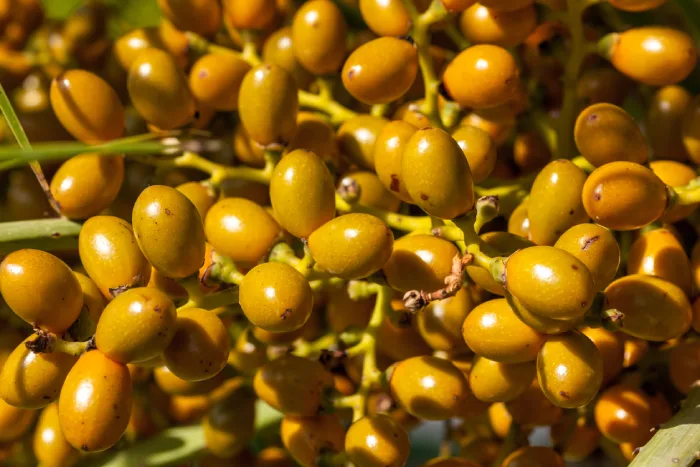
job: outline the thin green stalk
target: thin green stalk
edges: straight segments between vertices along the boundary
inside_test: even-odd
[[[688,467],[694,465],[700,456],[700,386],[695,385],[691,390],[681,409],[668,422],[664,423],[649,442],[643,447],[641,451],[630,464],[631,467]]]
[[[305,91],[300,90],[298,93],[300,107],[309,108],[321,111],[329,115],[332,124],[338,125],[345,121],[357,116],[357,113],[343,106],[334,100],[325,95],[315,94]]]
[[[49,219],[9,222],[0,224],[0,256],[5,255],[17,250],[25,248],[39,249],[46,251],[65,251],[76,250],[78,246],[78,237],[82,225],[66,219]]]
[[[20,148],[26,149],[30,149],[31,145],[11,102],[1,83],[0,84],[0,109]],[[60,207],[51,193],[49,185],[45,177],[42,169],[39,163],[35,159],[28,162],[40,185],[47,197],[50,204],[56,213],[60,214]]]
[[[344,213],[357,212],[371,214],[380,219],[393,229],[407,232],[416,231],[422,231],[429,232],[432,226],[431,218],[428,216],[412,216],[399,214],[370,207],[356,203],[350,203],[346,201],[338,194],[336,194],[336,209],[340,212]]]

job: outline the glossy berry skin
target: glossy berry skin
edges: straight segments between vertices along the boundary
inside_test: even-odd
[[[529,204],[529,199],[526,199],[517,206],[508,219],[508,232],[526,239],[529,239],[530,229],[530,224],[528,208]]]
[[[434,128],[417,130],[406,144],[402,158],[401,176],[409,194],[416,204],[429,214],[442,219],[453,219],[468,212],[474,205],[474,188],[470,169],[466,159],[459,145],[449,134],[442,130]]]
[[[337,72],[342,65],[346,52],[347,25],[341,11],[334,3],[323,0],[312,0],[303,4],[296,12],[292,24],[292,33],[295,55],[304,68],[314,74],[319,75]]]
[[[76,323],[72,324],[71,336],[80,341],[88,339],[93,335],[96,329],[96,325],[107,303],[106,299],[92,279],[82,273],[74,272],[79,283],[83,294],[83,307]]]
[[[272,216],[262,207],[256,203],[243,198],[224,198],[212,206],[205,219],[205,231],[207,239],[216,252],[230,258],[235,262],[243,267],[251,267],[257,264],[270,250],[281,234],[281,228]]]
[[[621,373],[624,365],[625,347],[625,336],[621,333],[609,331],[602,327],[598,328],[593,328],[586,327],[580,331],[589,338],[598,349],[602,358],[603,364],[603,370],[602,387],[606,386],[616,377]]]
[[[383,272],[389,285],[400,292],[406,292],[412,290],[423,290],[436,291],[444,286],[444,278],[451,273],[452,261],[458,253],[457,248],[451,243],[445,240],[431,235],[418,234],[400,238],[394,244],[393,252],[383,268]]]
[[[383,184],[375,173],[370,171],[358,171],[350,174],[338,183],[342,184],[344,179],[348,179],[357,183],[360,189],[360,195],[357,202],[362,205],[392,212],[397,212],[401,204],[401,200]]]
[[[127,288],[147,285],[151,275],[151,266],[139,248],[133,233],[133,227],[127,222],[114,216],[96,216],[89,219],[84,223],[79,236],[79,250],[81,262],[86,271],[105,297],[110,300]]]
[[[170,371],[176,376],[187,381],[202,381],[214,378],[225,368],[230,349],[228,331],[218,316],[211,311],[197,308],[178,310],[174,336],[163,353],[165,363]]]
[[[682,139],[682,125],[684,116],[692,98],[689,92],[679,85],[664,86],[655,92],[649,104],[646,119],[648,140],[657,159],[665,159],[682,162],[687,160],[689,156]]]
[[[401,167],[401,163],[402,157],[406,144],[417,130],[417,127],[409,123],[402,121],[392,121],[384,126],[378,135],[376,141],[374,148],[373,161],[377,175],[384,186],[404,202],[413,203],[412,199],[402,178]],[[459,139],[453,135],[453,136],[459,143]]]
[[[636,81],[653,86],[662,86],[675,84],[687,78],[694,68],[697,61],[697,52],[692,39],[688,34],[672,28],[651,26],[631,29],[617,35],[608,53],[611,62],[616,69]]]
[[[689,393],[700,372],[700,343],[691,341],[683,342],[672,348],[668,359],[669,371],[669,377],[674,387],[683,394]]]
[[[185,76],[178,66],[174,58],[166,52],[155,48],[149,48],[140,53],[132,63],[128,73],[127,86],[132,103],[145,120],[162,130],[169,130],[182,127],[195,117],[195,102]]]
[[[5,443],[15,441],[29,431],[36,417],[36,410],[23,409],[12,406],[0,399],[0,442]]]
[[[135,202],[132,214],[134,235],[144,255],[155,268],[168,277],[176,279],[188,277],[198,271],[204,261],[205,245],[204,227],[200,216],[194,204],[184,195],[176,189],[161,185],[154,185],[143,190]]]
[[[393,36],[395,37],[407,35],[411,26],[411,20],[409,14],[401,0],[391,0],[387,1],[377,0],[359,0],[359,8],[363,18],[367,24],[370,30],[380,36]]]
[[[59,204],[63,215],[72,219],[84,219],[96,215],[112,203],[120,190],[124,176],[124,160],[121,156],[103,157],[97,154],[83,154],[74,157],[63,163],[52,179],[50,187],[52,195]]]
[[[79,282],[65,263],[55,256],[39,250],[24,249],[8,254],[0,264],[0,292],[5,302],[15,314],[28,323],[50,332],[61,334],[77,319],[83,305],[83,297]]]
[[[353,423],[347,431],[345,439],[345,450],[349,460],[355,464],[370,467],[403,467],[407,461],[410,451],[410,442],[405,429],[388,415],[384,414],[377,414],[364,417]]]
[[[600,103],[589,106],[580,113],[575,124],[574,135],[577,147],[582,156],[595,167],[599,167],[610,162],[619,161],[626,161],[641,164],[646,162],[649,150],[642,132],[632,117],[623,109],[614,105],[606,103]]]
[[[240,384],[240,381],[228,380],[231,384],[218,390],[216,395],[211,396],[215,401],[202,421],[202,428],[207,449],[218,458],[229,459],[240,454],[250,442],[255,434],[255,418],[256,414],[255,405],[256,399],[252,390]]]
[[[0,378],[0,397],[7,403],[16,407],[27,409],[36,409],[46,406],[58,398],[62,384],[77,358],[70,355],[58,352],[36,354],[28,349],[25,344],[35,340],[36,336],[32,335],[16,347],[1,367]]]
[[[495,256],[502,256],[507,257],[519,250],[527,247],[534,246],[532,242],[524,238],[509,233],[508,232],[488,232],[479,236],[484,241],[484,251]],[[498,295],[505,296],[506,291],[502,283],[495,280],[488,270],[475,265],[467,265],[466,271],[470,278],[478,285],[490,293]]]
[[[460,16],[459,23],[460,30],[467,40],[475,44],[491,44],[507,48],[520,45],[537,26],[537,16],[534,5],[528,5],[522,8],[508,12],[504,12],[490,9],[482,4],[476,3],[465,10]]]
[[[537,172],[546,166],[552,160],[552,153],[543,138],[536,131],[522,131],[518,133],[513,144],[513,160],[523,173],[532,173]]]
[[[589,216],[597,223],[613,230],[634,230],[642,227],[660,218],[666,207],[668,198],[665,186],[661,180],[649,169],[641,165],[630,162],[617,161],[606,164],[598,168],[589,176],[584,185],[582,197],[584,206]]]
[[[505,103],[515,95],[519,82],[519,69],[512,56],[508,51],[498,46],[482,44],[469,47],[454,58],[447,67],[443,75],[443,82],[447,91],[454,101],[464,108],[483,109],[497,106]],[[464,86],[464,82],[469,82],[471,86]]]
[[[220,111],[231,111],[236,110],[238,106],[239,90],[244,76],[252,68],[249,64],[234,54],[208,54],[196,61],[189,72],[189,86],[194,97],[198,103],[208,108]]]
[[[596,291],[601,291],[615,278],[620,262],[620,248],[616,239],[611,231],[599,225],[590,223],[574,225],[561,235],[554,245],[557,248],[568,252],[580,260],[588,269],[592,275]]]
[[[413,84],[416,78],[418,69],[418,56],[416,47],[408,41],[391,37],[383,37],[371,41],[357,48],[346,60],[341,73],[343,84],[350,94],[361,102],[371,105],[391,102],[403,96]]]
[[[58,405],[61,430],[69,443],[75,448],[85,452],[99,452],[110,448],[120,439],[128,424],[132,406],[132,386],[130,374],[126,365],[112,361],[97,349],[82,355],[69,373],[62,387]]]
[[[461,334],[461,327],[466,317],[476,304],[465,287],[458,292],[452,297],[432,302],[418,314],[417,319],[418,331],[428,345],[435,350],[451,351],[466,350],[466,344]]]
[[[51,82],[50,95],[51,105],[56,116],[67,131],[77,139],[88,144],[97,144],[121,137],[124,133],[125,111],[116,92],[108,83],[98,76],[85,70],[68,70],[58,76]]]
[[[175,332],[176,313],[174,303],[159,289],[142,287],[129,290],[121,294],[111,301],[104,310],[98,322],[95,337],[97,348],[109,358],[120,363],[133,363],[148,360],[162,353],[170,343]]]
[[[305,416],[312,416],[318,413],[322,403],[325,392],[333,386],[331,374],[326,371],[320,363],[304,358],[291,355],[287,355],[271,361],[259,368],[252,383],[257,396],[274,408],[288,415]]]
[[[370,170],[374,170],[375,164],[375,149],[377,146],[379,135],[389,123],[385,118],[362,114],[347,120],[337,129],[337,137],[341,152],[345,155],[353,162],[362,168]]]
[[[577,85],[577,95],[588,104],[607,103],[618,105],[622,105],[628,93],[629,81],[626,77],[613,68],[607,67],[601,68],[594,68],[584,71],[579,78]]]
[[[335,191],[333,179],[327,167],[319,157],[310,151],[299,149],[287,154],[276,166],[273,172],[270,184],[270,198],[277,220],[283,228],[291,234],[299,238],[308,238],[315,230],[335,217]]]
[[[551,435],[552,443],[557,446],[561,446],[561,455],[566,461],[573,462],[580,462],[586,460],[598,447],[600,441],[601,435],[597,428],[586,422],[585,418],[578,418],[571,416],[563,417],[561,421],[551,427]]]
[[[531,466],[564,467],[566,464],[563,458],[552,448],[541,446],[528,446],[519,449],[511,453],[503,462],[502,467],[522,467]]]
[[[67,441],[60,428],[59,416],[57,403],[52,403],[43,410],[39,416],[37,424],[34,431],[32,447],[38,462],[49,467],[69,467],[75,464],[78,460],[79,454]]]
[[[499,363],[476,355],[469,373],[469,383],[471,391],[477,399],[487,402],[506,402],[516,398],[530,386],[536,373],[535,362],[527,362],[511,364]]]
[[[586,179],[586,173],[568,160],[560,159],[547,164],[537,175],[533,184],[528,202],[528,212],[530,235],[530,239],[538,245],[553,245],[561,234],[574,225],[587,221],[588,219],[581,197]]]
[[[521,363],[535,360],[538,352],[547,337],[543,334],[539,333],[521,321],[509,305],[506,299],[493,299],[478,306],[467,316],[462,327],[463,336],[470,349],[478,355],[502,363]]]
[[[583,406],[590,402],[597,394],[602,384],[603,372],[603,362],[600,352],[593,342],[583,334],[575,331],[554,336],[550,336],[540,349],[537,359],[537,372],[538,380],[544,394],[554,405],[564,408],[574,408]]]
[[[274,64],[283,68],[291,74],[300,89],[305,89],[312,80],[314,76],[300,64],[294,53],[294,46],[292,38],[292,30],[291,26],[286,26],[278,29],[268,36],[264,44],[262,52],[262,57],[264,62]]]
[[[390,228],[382,221],[373,215],[358,213],[351,213],[336,218],[328,222],[316,230],[309,236],[308,245],[318,267],[322,270],[344,279],[349,280],[365,278],[382,268],[391,256],[394,242],[394,237]]]
[[[506,260],[505,287],[520,304],[532,313],[552,319],[575,319],[581,317],[592,304],[595,290],[592,276],[585,265],[569,252],[552,247],[536,246],[517,251]]]
[[[700,160],[700,97],[696,97],[691,100],[685,112],[682,123],[682,140],[690,158],[694,163],[698,163]]]
[[[188,61],[187,51],[188,47],[188,40],[181,30],[176,29],[169,21],[166,20],[161,22],[158,27],[151,27],[134,29],[116,39],[113,46],[113,51],[116,59],[124,70],[128,71],[132,63],[143,50],[152,47],[159,48],[167,51],[175,57],[178,64],[183,69]]]
[[[218,195],[212,187],[200,182],[190,181],[177,186],[176,189],[186,196],[194,205],[199,213],[202,220],[204,220],[209,210],[216,201]]]
[[[321,414],[310,417],[285,416],[282,420],[280,431],[283,445],[298,464],[304,467],[314,467],[322,454],[344,451],[345,430],[337,413],[331,414]]]
[[[691,306],[682,289],[671,283],[656,277],[638,274],[618,278],[605,289],[605,308],[610,309],[616,309],[624,314],[622,331],[631,336],[651,341],[665,341],[682,335],[690,328],[692,317]]]
[[[179,29],[185,31],[191,31],[206,37],[214,35],[221,26],[222,16],[221,8],[218,1],[213,0],[158,0],[158,5],[163,14]]]
[[[649,436],[649,430],[652,426],[651,419],[651,406],[649,398],[640,389],[627,385],[620,384],[611,387],[602,392],[594,407],[594,414],[596,425],[603,436],[618,443],[633,443],[637,446],[642,445],[646,442]]]
[[[490,175],[495,166],[497,157],[496,150],[496,146],[487,132],[480,128],[470,125],[460,125],[457,129],[452,132],[452,137],[458,144],[466,157],[473,177],[474,183],[481,183]]]
[[[253,324],[271,332],[289,332],[300,328],[308,319],[311,313],[313,305],[313,294],[305,277],[295,269],[283,263],[263,263],[250,270],[245,276],[240,286],[239,295],[240,304],[246,316]]]
[[[221,385],[224,379],[221,373],[215,377],[206,380],[198,381],[188,381],[178,377],[166,366],[157,366],[153,371],[153,378],[158,388],[167,394],[174,396],[194,396],[207,394]]]
[[[468,384],[462,372],[449,361],[429,356],[419,356],[407,359],[396,364],[390,377],[389,384],[393,398],[411,414],[423,420],[443,420],[453,417],[463,401],[468,395]]]
[[[275,0],[223,0],[224,8],[227,18],[232,26],[239,29],[263,29],[273,21],[276,13]]]
[[[662,228],[643,233],[635,240],[628,253],[627,268],[627,275],[644,274],[659,277],[678,286],[689,296],[692,288],[690,261],[681,244],[671,230]]]
[[[658,160],[650,162],[649,167],[666,186],[673,187],[683,186],[689,183],[697,177],[696,173],[690,166],[680,162],[668,160]],[[669,206],[659,220],[668,223],[674,223],[686,218],[697,209],[698,204],[691,204],[689,205],[675,205]]]
[[[323,117],[307,112],[300,112],[297,117],[297,126],[295,134],[286,149],[287,153],[291,152],[297,149],[304,149],[312,152],[322,159],[332,173],[337,173],[341,166],[339,145],[336,139],[336,133],[334,127]]]

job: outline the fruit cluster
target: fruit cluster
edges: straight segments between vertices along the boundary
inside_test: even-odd
[[[612,460],[641,466],[692,465],[697,457],[700,393],[700,296],[700,177],[700,77],[696,72],[700,7],[686,0],[157,0],[160,16],[152,25],[134,28],[115,20],[120,7],[91,0],[62,19],[46,18],[40,0],[0,0],[0,87],[1,138],[18,142],[0,148],[0,462],[16,465],[168,465],[315,466],[400,467],[410,462],[410,431],[424,421],[444,421],[445,438],[424,467],[556,467],[588,458],[600,447]],[[549,426],[552,447],[528,445],[530,431]]]

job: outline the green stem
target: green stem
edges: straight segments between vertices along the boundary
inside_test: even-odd
[[[315,94],[305,91],[299,90],[298,94],[300,106],[303,107],[321,111],[329,115],[332,124],[338,125],[345,121],[357,116],[357,113],[343,106],[334,100],[325,95]]]
[[[17,250],[27,248],[38,249],[46,251],[66,251],[77,250],[78,244],[78,237],[82,225],[66,219],[45,219],[2,223],[0,230],[0,257]]]
[[[452,40],[459,50],[463,50],[469,47],[470,45],[469,41],[463,36],[461,32],[454,23],[451,23],[445,27],[444,31],[448,37]]]
[[[213,293],[204,295],[197,301],[187,300],[189,301],[177,309],[179,310],[194,308],[199,308],[207,310],[213,310],[221,307],[238,304],[239,301],[238,288],[234,287],[235,288],[226,289]]]
[[[576,116],[577,102],[576,87],[582,64],[591,49],[584,36],[583,13],[589,6],[603,0],[567,0],[567,11],[564,20],[569,30],[571,38],[571,48],[565,68],[563,77],[564,85],[564,96],[559,120],[558,131],[557,154],[558,158],[570,159],[574,156],[573,129]]]
[[[668,422],[664,423],[652,438],[630,464],[631,467],[688,467],[694,465],[698,459],[698,454],[700,443],[700,386],[694,386],[689,393],[680,410]]]
[[[407,232],[414,231],[424,231],[429,232],[432,226],[431,220],[429,216],[411,216],[399,214],[362,205],[358,203],[350,203],[345,200],[338,194],[336,194],[336,208],[339,212],[346,213],[355,212],[371,214],[380,219],[393,229]]]

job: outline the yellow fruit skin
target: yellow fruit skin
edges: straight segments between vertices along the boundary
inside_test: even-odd
[[[332,376],[317,362],[290,355],[270,361],[259,368],[254,378],[253,386],[258,397],[273,407],[288,415],[305,416],[312,416],[318,413],[323,401],[324,392],[332,386]]]
[[[610,230],[596,224],[580,224],[572,227],[562,234],[554,245],[557,248],[567,251],[584,263],[591,273],[594,281],[596,291],[601,291],[615,278],[620,262],[620,249],[616,239]]]
[[[622,331],[631,336],[651,341],[662,342],[682,335],[690,328],[692,319],[692,311],[691,306],[682,289],[671,283],[656,277],[636,274],[617,279],[605,289],[605,308],[618,310],[624,314]]]
[[[63,385],[59,401],[59,414],[61,430],[69,443],[75,448],[85,452],[100,452],[112,447],[120,438],[125,431],[128,424],[132,405],[132,386],[130,374],[126,365],[112,361],[99,351],[95,350],[83,354],[69,373]]]
[[[370,207],[385,210],[391,212],[397,212],[401,204],[401,200],[385,186],[374,172],[366,171],[361,171],[352,173],[341,179],[340,185],[346,180],[350,180],[356,182],[360,189],[360,195],[357,203]]]
[[[462,327],[463,336],[468,346],[478,355],[502,363],[521,363],[535,360],[539,349],[546,339],[545,335],[537,332],[522,322],[508,304],[506,299],[493,299],[478,306],[467,316]]]
[[[193,65],[189,75],[189,83],[191,91],[198,103],[207,107],[221,111],[233,111],[237,109],[240,86],[245,75],[252,67],[242,59],[232,54],[209,54],[202,57]]]
[[[498,12],[478,3],[471,6],[460,15],[459,26],[466,39],[473,43],[483,43],[497,45],[503,47],[514,47],[523,42],[537,25],[537,15],[533,4],[511,12]]]
[[[52,194],[58,203],[62,214],[72,219],[84,219],[96,215],[112,203],[120,190],[124,176],[124,161],[121,156],[105,157],[95,154],[83,154],[74,157],[63,163],[52,179],[50,187]]]
[[[204,262],[205,248],[205,238],[203,222],[196,208],[188,198],[174,188],[154,184],[142,191],[135,203],[132,214],[134,235],[143,254],[153,266],[166,276],[176,279],[185,278],[197,272]]]
[[[275,168],[270,184],[270,196],[276,219],[285,230],[299,238],[307,238],[319,227],[335,217],[335,190],[332,176],[321,159],[312,152],[300,149],[293,151],[282,158]]]
[[[683,143],[682,127],[684,116],[692,100],[690,93],[681,86],[673,85],[660,88],[653,96],[647,111],[646,127],[650,144],[656,159],[666,159],[681,162],[688,160],[689,155]]]
[[[6,402],[16,407],[28,409],[37,409],[46,406],[58,398],[62,384],[77,358],[67,354],[59,352],[35,354],[26,347],[25,343],[32,342],[37,338],[34,334],[19,345],[9,356],[2,367],[0,374],[0,397]]]
[[[666,185],[670,187],[674,187],[683,186],[691,182],[697,175],[693,169],[688,165],[676,161],[668,160],[658,160],[650,162],[649,167],[660,180]],[[688,205],[678,205],[668,206],[666,210],[659,220],[665,223],[674,223],[686,218],[697,209],[698,204],[692,204]]]
[[[463,288],[452,297],[432,302],[418,314],[417,325],[419,333],[430,347],[436,350],[451,351],[467,350],[466,344],[461,334],[461,327],[466,317],[476,304],[466,288]]]
[[[218,316],[211,311],[197,308],[190,308],[178,311],[175,333],[170,343],[163,353],[163,357],[169,370],[179,378],[192,382],[210,380],[215,378],[226,366],[230,349],[230,345],[228,331]]]
[[[226,198],[219,201],[211,207],[205,220],[205,231],[207,239],[217,253],[227,256],[237,263],[244,267],[251,267],[258,263],[269,251],[277,240],[281,232],[281,228],[272,216],[259,205],[246,199],[240,198]]]
[[[470,168],[460,146],[449,134],[440,129],[428,128],[417,131],[406,144],[402,158],[401,175],[410,196],[416,204],[430,215],[444,219],[453,219],[468,212],[474,205],[474,189]]]
[[[96,144],[119,138],[124,135],[125,111],[117,94],[111,86],[101,78],[85,70],[69,70],[56,77],[51,83],[50,94],[51,105],[56,116],[69,133],[79,140],[89,144]]]
[[[33,452],[40,464],[49,467],[69,467],[75,464],[78,460],[79,454],[67,441],[61,430],[59,420],[58,407],[58,403],[53,403],[41,411],[33,436]]]
[[[392,254],[384,266],[383,271],[389,285],[400,292],[407,292],[411,290],[425,290],[436,291],[444,286],[444,278],[451,273],[452,261],[458,253],[457,248],[451,243],[443,239],[430,235],[417,234],[419,235],[404,236],[395,242]]]
[[[216,400],[202,421],[205,442],[208,450],[218,457],[229,459],[240,454],[247,446],[255,434],[255,417],[256,413],[255,406],[256,398],[252,390],[245,386],[241,386],[239,381],[229,380],[231,384],[218,390],[216,395],[211,398]]]
[[[594,407],[594,414],[596,425],[603,436],[617,443],[632,443],[636,446],[645,444],[649,436],[649,429],[653,426],[651,420],[651,406],[649,398],[640,389],[627,385],[619,384],[609,388],[602,392]]]
[[[246,274],[240,286],[239,295],[239,301],[245,315],[253,324],[271,332],[287,332],[296,330],[305,324],[311,313],[313,305],[313,294],[306,278],[292,267],[282,263],[269,262],[258,265]]]
[[[468,385],[462,372],[453,365],[450,361],[427,356],[418,356],[401,361],[394,368],[389,381],[391,392],[396,401],[411,414],[424,420],[444,420],[455,416],[457,411],[469,392]]]
[[[610,61],[616,69],[636,81],[653,86],[662,86],[675,84],[685,79],[693,70],[697,61],[697,52],[691,37],[685,33],[673,28],[649,26],[630,29],[618,35],[610,53]]]
[[[487,402],[505,402],[515,399],[529,387],[536,373],[535,362],[527,362],[512,364],[505,364],[486,359],[477,355],[474,359],[473,365],[469,374],[469,382],[472,392],[477,399]]]
[[[623,333],[611,332],[601,327],[599,328],[584,328],[580,331],[589,338],[598,349],[603,360],[603,371],[602,386],[604,387],[621,373],[624,364],[625,350],[625,339]]]
[[[10,405],[0,398],[0,442],[4,443],[11,442],[16,440],[28,432],[36,417],[36,410],[22,409]]]
[[[165,16],[179,29],[185,31],[191,31],[201,35],[209,37],[217,32],[221,26],[222,15],[221,8],[218,1],[212,0],[158,0],[158,5]]]
[[[377,0],[359,0],[359,7],[363,18],[371,30],[375,33],[381,36],[392,36],[396,37],[405,35],[410,31],[411,22],[409,14],[401,0],[391,0],[387,1]]]
[[[344,86],[353,97],[366,104],[372,105],[392,102],[405,94],[413,84],[416,78],[418,69],[418,54],[415,46],[407,41],[391,37],[386,37],[373,40],[359,47],[349,56],[344,65],[341,74]]]
[[[557,160],[550,163],[539,172],[533,185],[528,203],[528,215],[531,240],[539,245],[553,245],[561,234],[574,225],[588,221],[588,215],[585,210],[581,196],[586,179],[586,173],[568,160]]]
[[[310,417],[285,416],[282,420],[280,431],[283,444],[294,460],[303,467],[313,467],[323,453],[344,451],[345,430],[337,413],[331,414],[322,414]]]
[[[83,297],[79,282],[65,263],[55,256],[40,250],[24,249],[8,254],[0,264],[0,292],[5,302],[15,314],[28,323],[50,332],[61,334],[77,319],[83,304]]]
[[[551,467],[565,467],[566,464],[564,460],[554,449],[542,446],[527,446],[519,449],[509,455],[503,462],[502,467],[518,467],[526,465],[539,465]]]
[[[365,416],[351,425],[346,435],[345,442],[345,449],[351,462],[355,464],[370,467],[401,467],[405,465],[410,451],[410,443],[407,432],[388,415],[382,414],[371,416]]]
[[[349,280],[365,278],[381,269],[391,256],[394,242],[393,231],[383,222],[370,214],[352,213],[335,218],[322,226],[309,236],[308,243],[311,253],[319,268],[333,275]]]
[[[121,363],[135,363],[148,360],[162,353],[171,341],[175,332],[176,311],[173,303],[164,293],[157,289],[144,287],[128,290],[118,296],[108,304],[97,324],[95,336],[96,347],[111,359]]]
[[[507,257],[521,249],[535,245],[530,240],[505,232],[488,232],[479,236],[484,242],[484,243],[493,249],[493,255],[495,255]],[[476,284],[493,294],[504,296],[506,291],[502,283],[497,282],[487,270],[478,266],[470,265],[466,269],[468,275]]]
[[[574,408],[586,405],[596,396],[602,384],[603,372],[603,360],[595,344],[585,335],[575,331],[555,336],[550,336],[540,349],[537,360],[537,374],[539,383],[546,397],[556,406],[566,408]]]
[[[154,48],[150,48],[140,53],[132,63],[128,73],[127,86],[132,103],[145,120],[162,130],[170,130],[181,127],[194,118],[195,114],[195,101],[190,91],[186,78],[171,55],[164,51]]]
[[[347,120],[337,129],[337,137],[341,152],[353,162],[364,169],[375,170],[375,151],[377,147],[379,135],[390,124],[386,119],[366,114],[362,114]]]
[[[312,0],[303,4],[295,14],[292,24],[292,35],[295,53],[298,61],[308,70],[312,73],[319,75],[337,72],[341,66],[345,57],[346,47],[347,26],[341,11],[334,3],[323,0]]]
[[[645,274],[659,277],[678,286],[690,297],[692,286],[692,281],[690,261],[681,244],[671,230],[662,228],[650,231],[641,235],[632,245],[628,253],[627,268],[627,275],[640,274]]]
[[[301,65],[295,56],[292,37],[292,30],[291,25],[278,29],[268,36],[263,47],[263,62],[274,64],[283,68],[292,75],[299,89],[305,89],[313,79],[313,75]]]
[[[460,125],[457,129],[453,131],[452,137],[456,140],[466,157],[475,183],[481,183],[490,175],[495,166],[497,157],[495,144],[488,133],[483,129],[470,125]]]
[[[79,251],[82,264],[89,276],[95,283],[106,299],[110,300],[125,288],[142,286],[147,284],[151,275],[151,266],[142,253],[136,241],[131,224],[121,219],[111,216],[94,216],[84,223],[79,236]]]
[[[583,157],[596,167],[615,161],[627,161],[642,164],[646,162],[649,150],[643,134],[632,117],[626,111],[619,107],[608,103],[600,103],[589,106],[580,113],[576,121],[574,132],[576,144]]]
[[[581,317],[592,305],[595,289],[592,275],[584,264],[569,252],[552,247],[536,246],[520,250],[510,256],[506,262],[506,288],[520,304],[532,313],[548,318],[569,320]]]

